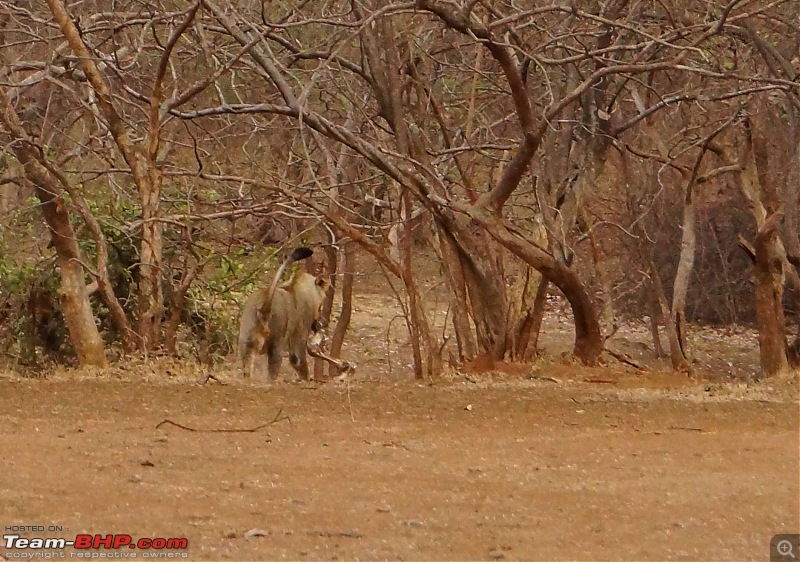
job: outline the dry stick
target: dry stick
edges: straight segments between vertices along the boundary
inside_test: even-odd
[[[210,381],[208,380],[213,380],[217,382],[222,385],[223,385],[227,384],[216,377],[216,376],[210,373],[207,373],[203,379],[203,380],[199,381],[198,384],[203,385],[204,385]]]
[[[253,428],[216,429],[193,428],[173,421],[169,419],[165,419],[158,424],[155,429],[159,429],[162,425],[169,424],[188,431],[197,432],[226,433],[253,433],[283,420],[291,421],[288,416],[282,416],[282,409],[280,409],[273,420]]]
[[[616,352],[606,348],[602,350],[607,353],[622,363],[627,364],[641,371],[645,370],[642,366],[638,364],[623,353]]]
[[[702,433],[707,432],[701,428],[690,427],[674,426],[670,426],[665,429],[653,431],[652,433],[656,435],[662,435],[664,431],[688,431]]]

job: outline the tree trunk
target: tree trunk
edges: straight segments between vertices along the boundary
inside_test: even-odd
[[[658,270],[655,265],[651,252],[648,252],[649,258],[649,272],[653,291],[657,299],[669,346],[671,363],[673,369],[691,373],[691,367],[687,359],[682,350],[676,324],[672,319],[671,312],[663,287]]]
[[[670,320],[674,325],[680,352],[687,361],[689,356],[687,347],[685,319],[685,306],[690,278],[693,268],[696,250],[696,224],[694,210],[694,203],[691,199],[691,196],[687,196],[684,206],[681,246],[676,275],[674,280],[672,302],[670,314]],[[691,185],[686,188],[691,190]]]
[[[503,286],[504,282],[499,274],[488,237],[473,234],[463,221],[459,221],[447,216],[440,215],[435,217],[439,234],[444,237],[454,255],[454,261],[461,270],[455,273],[463,276],[476,335],[478,352],[491,354],[494,359],[502,360],[505,353],[507,339],[507,313],[508,303]]]
[[[587,365],[596,365],[603,348],[602,334],[596,308],[586,287],[575,271],[512,233],[499,220],[487,220],[484,215],[483,220],[488,232],[502,245],[550,280],[564,295],[570,303],[574,319],[575,335],[573,354],[578,360]]]
[[[330,277],[331,282],[331,286],[324,299],[320,313],[320,319],[327,328],[331,319],[334,298],[337,286],[336,277],[338,263],[338,258],[334,240],[332,235],[329,240],[331,243],[324,248],[325,264],[317,269],[323,270],[314,272],[318,275],[323,272]],[[319,358],[314,359],[313,375],[315,380],[323,380],[325,377],[325,367],[327,362]],[[329,364],[329,375],[333,376],[333,365]],[[338,355],[333,355],[333,357],[338,357]]]
[[[756,313],[759,330],[760,359],[762,371],[765,375],[775,374],[787,368],[788,364],[787,354],[794,359],[795,344],[800,350],[800,334],[797,342],[787,349],[785,335],[785,318],[782,304],[783,284],[787,278],[792,282],[793,275],[784,276],[790,266],[794,238],[785,235],[796,225],[796,194],[791,186],[785,185],[783,206],[785,213],[789,213],[784,231],[785,239],[789,242],[786,249],[776,233],[784,215],[773,210],[781,207],[781,203],[773,186],[763,184],[760,177],[751,123],[746,121],[744,145],[738,157],[734,157],[731,150],[722,145],[715,145],[710,148],[718,154],[726,165],[737,165],[738,169],[734,176],[738,188],[747,201],[757,226],[757,232],[754,246],[755,254]],[[797,172],[791,165],[786,178],[797,177]],[[761,146],[760,150],[763,161],[766,149]],[[800,159],[795,154],[792,164]]]
[[[411,197],[407,191],[403,190],[401,197],[401,216],[404,227],[399,238],[401,267],[403,271],[403,278],[409,303],[407,322],[411,340],[412,352],[414,359],[414,372],[416,380],[424,378],[422,355],[423,344],[428,349],[435,346],[430,333],[422,334],[420,328],[420,320],[421,302],[416,283],[415,275],[413,270],[412,249],[413,241],[412,230],[409,222],[411,214]]]
[[[517,333],[517,357],[523,360],[531,360],[538,352],[539,347],[538,342],[546,306],[546,299],[550,284],[549,280],[541,276],[536,290],[532,306],[526,312],[520,323]]]
[[[684,202],[681,247],[676,275],[674,280],[672,302],[671,319],[674,324],[682,355],[688,360],[689,356],[686,337],[685,306],[690,279],[693,269],[697,245],[696,230],[694,187],[701,164],[708,148],[716,136],[722,132],[738,118],[739,113],[737,111],[734,115],[703,140],[700,150],[690,174],[688,173],[684,196]]]
[[[650,315],[650,324],[651,336],[653,341],[655,358],[658,359],[662,358],[664,354],[659,332],[659,322],[658,320],[661,315],[659,295],[658,295],[654,284],[651,282],[651,289],[649,293]]]
[[[104,77],[95,63],[94,58],[84,43],[80,31],[76,25],[77,19],[70,14],[61,0],[46,0],[54,18],[96,95],[96,100],[117,147],[130,168],[133,179],[138,188],[142,210],[142,237],[140,254],[139,311],[139,335],[146,349],[154,349],[160,342],[160,332],[163,309],[163,293],[161,284],[162,244],[160,214],[160,199],[161,175],[156,163],[160,127],[159,114],[161,85],[169,51],[163,54],[150,105],[150,122],[148,134],[149,150],[147,154],[139,147],[135,145],[128,132],[125,121],[115,108],[112,95]],[[170,42],[170,51],[175,42]]]
[[[83,269],[76,257],[68,257],[73,251],[61,249],[58,260],[61,276],[61,285],[59,293],[61,310],[64,316],[70,335],[71,340],[76,350],[80,364],[101,367],[105,365],[105,357],[104,346],[95,322],[87,292]],[[61,229],[60,225],[62,218],[52,217],[48,222],[52,230],[53,239],[67,235],[65,229]],[[45,210],[46,215],[51,213]]]
[[[672,310],[667,300],[659,272],[656,266],[653,254],[653,245],[640,219],[632,210],[638,208],[633,193],[639,193],[652,178],[645,180],[635,180],[629,165],[629,153],[623,149],[620,153],[621,170],[625,183],[628,188],[628,207],[631,219],[635,225],[634,232],[640,241],[639,246],[645,261],[651,283],[653,315],[650,323],[657,355],[660,351],[657,315],[660,316],[661,322],[665,327],[672,368],[678,370],[691,373],[691,367],[683,352],[677,327],[678,323],[673,320]],[[686,263],[687,256],[694,258],[694,246],[682,242],[681,259],[688,287],[688,274],[691,270],[691,265]],[[689,223],[694,224],[693,213],[689,217]],[[684,224],[688,218],[684,215]],[[690,207],[684,206],[685,211]],[[679,279],[676,275],[676,284]],[[655,138],[660,141],[660,136]]]
[[[460,260],[468,295],[471,312],[477,336],[478,351],[482,353],[488,353],[498,360],[503,358],[497,356],[500,349],[505,347],[506,315],[505,310],[507,304],[496,289],[499,281],[485,260],[472,259],[468,264],[464,259]]]
[[[587,289],[574,270],[555,260],[553,256],[506,227],[501,217],[478,208],[453,202],[450,206],[464,213],[477,222],[503,247],[511,252],[550,280],[564,295],[570,303],[575,323],[575,339],[573,353],[578,360],[587,365],[596,365],[603,348],[603,340],[597,310]],[[506,310],[502,309],[502,318],[504,323]]]
[[[96,245],[97,260],[95,271],[92,272],[97,282],[98,294],[109,311],[113,325],[118,330],[124,353],[132,353],[137,347],[134,331],[122,305],[114,293],[108,267],[108,245],[98,221],[92,212],[88,203],[82,193],[71,185],[66,175],[49,162],[43,159],[40,161],[52,175],[56,177],[70,197]]]
[[[140,270],[138,302],[139,318],[139,334],[147,350],[154,350],[160,345],[161,333],[161,321],[163,313],[163,293],[161,281],[162,253],[162,227],[160,219],[160,179],[152,179],[140,185],[140,197],[142,208],[142,236],[140,254]]]
[[[3,92],[1,99],[3,103],[1,120],[7,130],[16,138],[11,148],[23,167],[26,177],[33,186],[51,235],[51,244],[56,251],[58,271],[61,278],[59,293],[60,307],[66,323],[70,337],[82,366],[104,366],[106,361],[103,342],[100,336],[91,307],[82,264],[83,260],[64,200],[64,191],[55,177],[40,163],[38,150],[27,138],[18,117]]]
[[[782,301],[784,277],[782,263],[777,246],[777,229],[782,218],[781,213],[772,213],[767,218],[762,227],[758,230],[755,241],[756,261],[756,311],[759,328],[759,340],[761,368],[765,375],[773,375],[786,370],[788,366],[786,352],[785,321]]]
[[[574,320],[575,332],[575,339],[573,351],[574,356],[583,363],[591,366],[596,365],[603,348],[603,343],[597,310],[585,286],[578,277],[575,271],[559,264],[553,270],[547,273],[547,277],[560,289],[571,305]]]
[[[345,335],[349,326],[352,314],[352,307],[355,264],[356,258],[356,246],[354,242],[347,242],[344,247],[344,255],[342,267],[342,301],[338,320],[332,338],[330,350],[331,357],[340,358]],[[329,376],[333,376],[337,373],[333,373],[334,365],[329,365]]]
[[[452,321],[458,349],[459,362],[471,361],[477,354],[477,345],[470,324],[470,316],[467,289],[460,261],[447,238],[441,231],[441,227],[437,223],[437,239],[439,243],[440,255],[446,279],[452,295],[451,302],[453,308]]]
[[[792,145],[790,149],[789,167],[785,180],[783,192],[785,215],[783,234],[784,245],[787,252],[787,259],[792,267],[792,271],[787,271],[787,279],[792,287],[794,298],[794,312],[796,316],[797,334],[787,353],[790,364],[793,368],[800,368],[800,228],[797,223],[800,219],[800,109],[795,109],[792,120]]]
[[[611,284],[605,268],[605,262],[603,258],[599,242],[595,233],[592,222],[587,218],[581,222],[584,222],[587,230],[587,236],[589,240],[595,272],[600,283],[601,295],[601,316],[606,329],[611,329],[615,324],[615,316],[612,299]]]
[[[187,237],[183,270],[178,288],[173,293],[171,299],[171,308],[165,329],[164,348],[167,354],[177,355],[177,334],[186,304],[186,295],[198,272],[199,266],[191,261],[195,253],[191,247],[192,241]]]

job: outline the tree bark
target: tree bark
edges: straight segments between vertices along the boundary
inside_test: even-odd
[[[104,366],[106,362],[104,345],[99,333],[92,310],[83,269],[83,260],[75,232],[71,224],[64,197],[64,192],[59,182],[40,162],[41,152],[28,138],[6,95],[2,92],[0,98],[2,105],[1,122],[14,139],[11,149],[22,165],[27,179],[33,185],[37,197],[41,203],[42,212],[50,231],[51,243],[56,252],[58,269],[61,279],[59,294],[61,312],[65,319],[70,337],[82,366]]]
[[[723,131],[737,119],[739,115],[738,110],[734,115],[704,139],[701,145],[699,154],[690,173],[686,175],[687,179],[684,195],[683,222],[682,227],[681,247],[676,275],[674,279],[671,314],[671,319],[674,324],[681,353],[688,363],[689,357],[686,334],[685,306],[691,275],[693,271],[697,244],[695,209],[695,186],[699,170],[707,150],[713,139]]]
[[[635,215],[636,202],[632,194],[641,191],[648,181],[635,181],[630,166],[630,155],[623,148],[620,152],[621,172],[627,187],[629,211],[631,215],[630,219],[634,225],[634,233],[639,241],[639,246],[646,265],[651,284],[652,296],[653,317],[651,321],[651,329],[657,356],[660,351],[660,341],[658,333],[658,323],[656,319],[657,313],[665,328],[671,363],[673,369],[691,373],[691,366],[683,351],[678,330],[678,323],[673,319],[672,310],[668,302],[661,279],[660,274],[655,263],[653,243],[650,239],[639,217]],[[687,269],[687,256],[694,256],[694,245],[682,243],[681,256],[684,272],[681,276],[685,275],[688,285],[688,272],[692,270],[690,265]],[[693,214],[689,214],[689,223],[694,224]],[[684,216],[684,224],[688,218]],[[687,206],[683,208],[686,213]],[[691,203],[691,197],[687,203]]]
[[[467,289],[461,264],[446,235],[441,232],[441,226],[437,224],[436,228],[438,232],[437,238],[439,242],[440,256],[445,274],[452,296],[451,302],[453,307],[452,321],[458,349],[459,362],[471,361],[477,354],[477,345],[470,324],[470,313]]]
[[[671,363],[673,369],[691,373],[691,367],[687,359],[682,350],[676,324],[672,319],[671,310],[666,297],[661,279],[653,258],[653,252],[652,247],[648,241],[642,242],[649,247],[645,251],[647,256],[648,266],[652,289],[655,296],[665,330],[669,346]],[[655,329],[657,334],[657,326]]]
[[[653,341],[655,358],[658,359],[662,358],[664,354],[659,332],[659,317],[661,316],[659,295],[657,295],[655,286],[651,282],[651,289],[649,293],[650,317],[650,323],[651,336]]]
[[[62,0],[46,0],[56,22],[74,54],[79,59],[81,67],[97,97],[97,102],[116,145],[130,169],[135,183],[139,189],[142,217],[142,237],[140,253],[139,312],[139,336],[146,349],[152,349],[160,345],[160,332],[163,309],[163,294],[161,282],[162,250],[162,226],[160,220],[160,199],[161,175],[155,163],[160,127],[158,104],[160,100],[160,82],[166,69],[166,58],[174,44],[173,37],[170,41],[170,49],[163,54],[151,102],[150,112],[149,149],[147,153],[134,144],[126,128],[125,121],[115,108],[110,90],[92,55],[84,43],[74,18],[69,14]]]
[[[575,325],[575,337],[573,353],[578,360],[588,365],[596,365],[603,348],[602,332],[600,326],[597,310],[586,287],[576,272],[558,261],[554,257],[508,229],[499,218],[466,205],[451,203],[453,207],[468,214],[471,218],[483,226],[491,236],[507,249],[548,278],[564,295],[570,303]]]
[[[755,253],[756,314],[759,331],[759,343],[762,372],[766,375],[775,374],[787,368],[788,364],[785,330],[785,318],[782,300],[785,281],[795,282],[799,279],[789,271],[791,265],[785,248],[778,235],[786,211],[793,212],[791,201],[782,201],[778,191],[767,179],[766,162],[768,155],[766,146],[757,144],[752,121],[749,117],[745,122],[743,147],[738,157],[734,157],[730,149],[719,145],[709,146],[727,165],[737,165],[734,177],[738,188],[748,202],[757,226],[757,231],[754,245]],[[793,177],[792,172],[786,176]]]
[[[785,215],[783,234],[784,246],[787,253],[787,261],[793,266],[787,273],[787,280],[793,292],[794,299],[793,306],[796,317],[797,332],[794,340],[788,350],[790,365],[794,368],[800,368],[800,229],[798,225],[800,218],[800,109],[796,108],[792,116],[791,141],[788,173],[786,175],[783,192]],[[800,104],[800,95],[797,102]]]
[[[66,175],[49,162],[43,158],[39,160],[58,181],[71,198],[96,245],[97,259],[95,270],[91,272],[97,283],[98,294],[109,311],[112,322],[118,332],[124,353],[131,353],[137,348],[134,331],[123,307],[114,293],[112,282],[109,275],[108,260],[108,245],[103,233],[99,222],[93,214],[83,194],[72,186]]]
[[[544,315],[546,308],[546,300],[550,284],[549,280],[541,276],[537,287],[532,305],[525,313],[520,323],[517,333],[517,355],[519,359],[526,360],[532,359],[539,352],[539,347],[538,342]]]
[[[596,308],[585,286],[573,270],[560,265],[547,273],[547,277],[560,289],[571,305],[574,319],[575,331],[574,354],[576,358],[588,365],[596,365],[603,348],[603,341]]]
[[[345,336],[351,320],[353,295],[354,275],[356,256],[356,245],[352,242],[347,242],[344,247],[344,254],[342,266],[342,299],[339,316],[331,341],[330,353],[333,358],[341,358],[341,352]],[[333,376],[337,373],[333,373],[334,365],[329,365],[329,376]]]
[[[488,242],[478,243],[473,246],[477,250],[471,251],[460,245],[465,237],[459,237],[459,260],[466,283],[471,313],[474,322],[480,352],[490,354],[495,360],[502,360],[506,349],[507,339],[507,314],[508,302],[500,288],[502,281],[488,255],[476,248],[488,249]],[[471,259],[464,259],[468,251]]]
[[[693,199],[691,194],[692,186],[687,184],[687,193],[684,203],[682,231],[681,245],[677,269],[673,286],[672,305],[669,318],[674,325],[680,352],[688,362],[688,351],[686,337],[685,305],[689,286],[690,277],[693,270],[697,244],[696,235],[696,225]]]
[[[756,253],[756,311],[759,328],[759,341],[761,368],[765,375],[774,375],[788,369],[786,350],[785,322],[782,299],[784,278],[783,273],[783,265],[777,245],[777,230],[783,217],[780,213],[771,213],[757,233],[754,246]]]
[[[595,233],[594,226],[589,218],[584,218],[581,222],[585,225],[588,239],[590,243],[592,257],[595,273],[599,281],[601,295],[600,299],[601,316],[605,329],[611,329],[615,324],[615,316],[612,299],[611,284],[607,274],[600,244]]]
[[[199,268],[196,258],[196,254],[191,246],[193,242],[188,234],[185,234],[186,244],[183,268],[180,281],[177,288],[173,292],[171,300],[171,308],[165,329],[164,348],[167,354],[177,355],[178,330],[182,319],[184,310],[186,306],[186,296],[198,272]]]

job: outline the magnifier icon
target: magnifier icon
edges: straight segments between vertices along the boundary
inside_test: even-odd
[[[788,540],[782,540],[777,543],[776,548],[777,552],[782,556],[788,556],[796,560],[796,557],[793,551],[793,547],[792,543]]]

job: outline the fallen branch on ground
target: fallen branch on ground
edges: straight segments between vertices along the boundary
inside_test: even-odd
[[[645,369],[626,355],[625,354],[613,351],[607,348],[604,348],[603,351],[607,353],[619,361],[635,368],[638,370],[644,371]]]
[[[197,383],[201,385],[205,385],[209,380],[213,380],[217,382],[222,385],[226,384],[211,373],[207,373],[204,378],[200,381]]]
[[[655,431],[651,432],[656,435],[662,435],[664,431],[688,431],[692,432],[705,433],[705,430],[701,428],[690,427],[674,426],[671,426],[665,429],[667,430]]]
[[[154,429],[158,429],[163,425],[171,425],[188,431],[195,432],[228,433],[253,433],[284,420],[291,421],[288,416],[282,416],[282,410],[279,410],[275,417],[272,421],[265,423],[253,428],[241,428],[227,429],[213,428],[209,429],[203,428],[195,428],[184,425],[166,418],[158,424]]]

